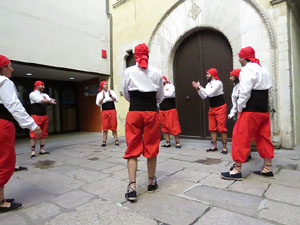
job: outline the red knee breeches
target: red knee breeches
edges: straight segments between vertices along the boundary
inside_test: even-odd
[[[116,131],[117,129],[117,114],[115,109],[111,110],[103,110],[101,113],[101,126],[102,130],[109,130]]]
[[[48,127],[49,119],[48,115],[41,116],[35,115],[31,115],[37,125],[41,128],[42,132],[42,134],[40,138],[47,138],[48,136],[48,131],[47,133]],[[32,131],[30,131],[30,138],[37,138],[34,132]]]
[[[224,105],[216,107],[210,107],[209,110],[208,114],[209,124],[209,131],[213,131],[214,132],[218,131],[224,133],[222,132],[227,132],[226,124],[227,114],[227,106],[225,103]]]
[[[181,129],[179,121],[178,114],[176,109],[172,109],[168,110],[159,110],[159,114],[160,120],[162,127],[162,132],[171,134],[172,135],[177,135],[181,133]]]

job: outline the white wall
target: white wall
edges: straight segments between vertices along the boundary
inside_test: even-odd
[[[300,56],[300,24],[297,24],[295,16],[291,13],[290,19],[291,41],[291,50],[292,72],[292,78],[293,92],[294,114],[294,118],[295,139],[296,145],[300,145],[300,102],[298,98],[300,95],[300,62],[299,64]]]
[[[9,57],[10,59],[19,61],[42,64],[52,66],[75,69],[85,71],[109,74],[109,51],[108,20],[106,14],[104,0],[86,0],[82,1],[66,0],[0,0],[0,13],[1,17],[0,22],[0,53]],[[107,50],[108,56],[105,60],[101,58],[101,49]]]

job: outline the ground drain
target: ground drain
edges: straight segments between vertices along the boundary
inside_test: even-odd
[[[99,157],[93,157],[88,159],[91,161],[95,161],[99,160]]]
[[[221,162],[221,160],[219,159],[211,158],[207,158],[205,159],[200,159],[196,161],[195,162],[203,164],[208,165],[220,164]]]
[[[56,161],[50,160],[40,160],[34,164],[36,168],[42,169],[46,169],[54,167],[54,165]]]

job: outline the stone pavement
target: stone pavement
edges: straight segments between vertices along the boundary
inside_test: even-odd
[[[46,146],[51,155],[39,156],[34,160],[30,159],[29,140],[17,140],[17,164],[28,167],[29,171],[15,173],[6,188],[6,198],[15,198],[25,206],[20,210],[0,215],[0,225],[33,225],[37,224],[56,225],[136,224],[178,224],[245,225],[288,224],[293,225],[300,224],[300,149],[294,150],[276,150],[274,164],[275,179],[265,178],[252,174],[251,171],[260,169],[263,163],[256,152],[252,153],[253,159],[243,167],[244,181],[228,181],[220,179],[219,175],[221,171],[227,171],[232,163],[230,154],[226,156],[220,154],[220,152],[206,153],[205,149],[209,147],[209,141],[182,139],[182,149],[177,149],[173,147],[166,149],[161,148],[158,160],[157,175],[160,189],[149,195],[146,190],[147,184],[146,160],[142,157],[139,161],[137,180],[138,201],[134,203],[127,202],[124,197],[128,182],[127,174],[126,161],[122,158],[126,145],[124,138],[120,138],[120,147],[114,147],[111,136],[106,148],[100,148],[100,133],[74,133],[63,135],[57,135],[50,137]]]

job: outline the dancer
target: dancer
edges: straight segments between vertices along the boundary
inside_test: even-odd
[[[271,75],[267,72],[265,68],[261,66],[259,60],[255,56],[255,52],[253,48],[249,46],[241,49],[239,53],[239,60],[242,67],[239,78],[240,78],[239,97],[237,101],[237,109],[240,115],[234,127],[232,142],[232,157],[235,163],[232,167],[229,172],[225,172],[221,173],[221,178],[233,180],[242,180],[242,164],[246,161],[251,149],[251,140],[256,140],[257,151],[264,160],[264,168],[260,171],[254,171],[254,173],[260,175],[268,177],[273,177],[272,166],[272,160],[274,156],[274,149],[271,141],[270,120],[270,115],[268,111],[268,91],[272,86],[272,82]]]
[[[126,134],[127,149],[125,153],[124,158],[128,160],[129,183],[125,197],[129,201],[136,201],[136,184],[137,158],[142,154],[147,158],[148,176],[148,192],[154,192],[158,187],[155,175],[157,160],[157,156],[159,152],[160,135],[160,126],[159,117],[157,111],[157,105],[163,101],[164,96],[163,79],[160,71],[156,68],[148,64],[149,52],[148,47],[144,44],[140,44],[135,47],[134,52],[135,58],[138,65],[133,66],[126,69],[124,74],[123,89],[123,94],[126,100],[131,104],[126,119],[125,136]]]
[[[197,91],[200,97],[204,99],[208,98],[210,107],[208,113],[209,125],[209,129],[211,136],[211,144],[212,144],[211,148],[205,151],[209,152],[217,151],[217,130],[221,133],[223,148],[221,152],[223,154],[228,154],[227,147],[227,131],[226,124],[227,110],[227,106],[224,100],[223,83],[219,80],[218,76],[218,72],[214,67],[206,71],[206,78],[208,82],[204,89],[199,82],[192,81],[192,85]]]
[[[37,124],[41,127],[42,131],[42,135],[39,137],[36,136],[34,132],[30,131],[31,145],[31,158],[34,159],[36,158],[35,149],[37,141],[41,142],[40,143],[40,149],[39,154],[41,155],[50,154],[49,152],[45,151],[45,145],[46,139],[48,136],[48,126],[49,118],[46,111],[46,104],[51,104],[55,105],[56,104],[56,100],[49,97],[47,94],[43,93],[43,92],[45,88],[45,84],[41,81],[37,81],[34,83],[34,87],[33,92],[30,93],[29,97],[31,104],[31,115],[35,122]]]
[[[10,60],[6,57],[0,54],[0,124],[0,213],[2,213],[21,208],[23,204],[19,203],[15,203],[13,199],[4,199],[4,187],[7,183],[14,172],[16,159],[15,146],[15,127],[13,122],[14,118],[22,128],[27,128],[33,131],[37,137],[41,135],[41,130],[36,124],[32,118],[28,115],[18,98],[18,95],[14,83],[10,79],[12,76],[13,69]]]
[[[162,127],[162,132],[164,133],[164,137],[166,141],[166,143],[161,146],[166,148],[171,147],[170,140],[170,135],[174,135],[176,143],[176,148],[181,148],[180,142],[179,139],[179,135],[181,132],[181,128],[179,123],[178,114],[176,107],[175,93],[175,89],[174,85],[169,82],[165,76],[163,76],[164,92],[164,98],[163,102],[159,105],[159,114]]]
[[[106,146],[107,138],[108,134],[108,130],[111,130],[114,137],[115,142],[115,146],[119,146],[119,143],[117,133],[117,115],[114,102],[118,102],[119,100],[116,94],[113,90],[109,90],[107,81],[103,81],[100,83],[100,87],[98,90],[98,94],[96,100],[96,105],[98,106],[102,105],[101,120],[101,127],[103,131],[103,141],[101,146],[104,147]]]

